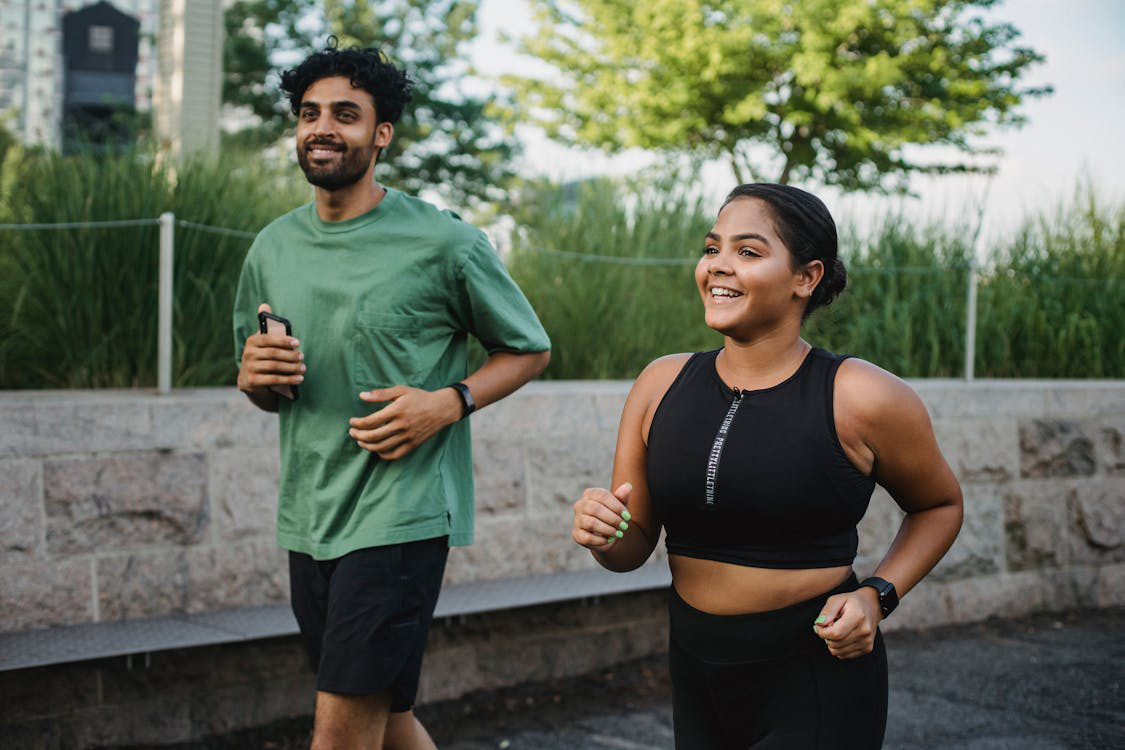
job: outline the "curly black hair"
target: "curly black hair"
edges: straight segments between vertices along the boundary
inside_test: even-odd
[[[410,100],[414,84],[404,71],[391,63],[385,54],[376,48],[360,48],[356,47],[338,48],[336,38],[330,36],[328,45],[322,50],[312,54],[294,68],[281,74],[281,90],[287,94],[292,112],[298,115],[303,95],[309,86],[321,79],[337,76],[347,77],[352,86],[365,90],[373,96],[377,122],[396,123]]]
[[[824,273],[804,310],[803,319],[807,319],[816,309],[827,306],[845,289],[847,282],[846,267],[838,255],[838,239],[836,226],[830,212],[822,201],[811,193],[788,185],[765,183],[751,183],[737,186],[729,193],[720,210],[735,199],[747,197],[760,199],[768,204],[779,236],[790,251],[792,264],[794,268],[819,259],[824,267]]]

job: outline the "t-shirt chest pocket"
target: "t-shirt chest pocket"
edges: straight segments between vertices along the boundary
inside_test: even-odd
[[[365,389],[389,387],[395,385],[416,385],[420,375],[419,339],[420,323],[410,316],[396,314],[359,311],[353,336],[354,358],[354,377],[357,385]]]

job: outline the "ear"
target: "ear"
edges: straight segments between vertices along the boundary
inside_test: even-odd
[[[809,299],[824,275],[824,263],[820,260],[812,260],[797,269],[794,275],[794,296],[803,299]]]
[[[373,142],[375,146],[381,149],[385,149],[390,143],[393,137],[394,127],[392,123],[388,122],[381,122],[376,125]]]

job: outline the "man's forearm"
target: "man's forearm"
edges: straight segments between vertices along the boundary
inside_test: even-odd
[[[499,352],[490,355],[483,365],[463,381],[469,388],[478,409],[500,400],[509,395],[525,384],[539,375],[546,367],[550,358],[550,351],[522,354]]]

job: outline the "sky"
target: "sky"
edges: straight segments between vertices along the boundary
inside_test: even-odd
[[[893,208],[919,220],[972,218],[984,203],[983,245],[990,238],[1009,234],[1031,213],[1051,210],[1072,198],[1080,181],[1089,181],[1101,196],[1114,201],[1125,200],[1125,0],[1006,0],[991,13],[991,17],[1013,23],[1023,34],[1017,43],[1031,47],[1046,55],[1046,62],[1034,67],[1024,83],[1053,85],[1054,94],[1023,104],[1029,123],[1019,130],[1003,130],[987,141],[1004,149],[994,178],[981,176],[915,177],[911,186],[918,198],[884,197],[860,194],[845,195],[813,185],[800,185],[823,197],[836,219],[865,223]],[[597,151],[569,149],[553,143],[534,127],[517,130],[525,145],[520,172],[572,180],[602,174],[623,174],[659,160],[655,155],[637,150],[613,157]],[[534,29],[526,0],[483,0],[480,13],[481,34],[471,49],[472,62],[485,78],[514,72],[538,75],[545,67],[537,61],[522,58],[500,38],[501,32],[516,36]],[[716,205],[735,182],[728,166],[716,162],[702,170],[699,187]]]

